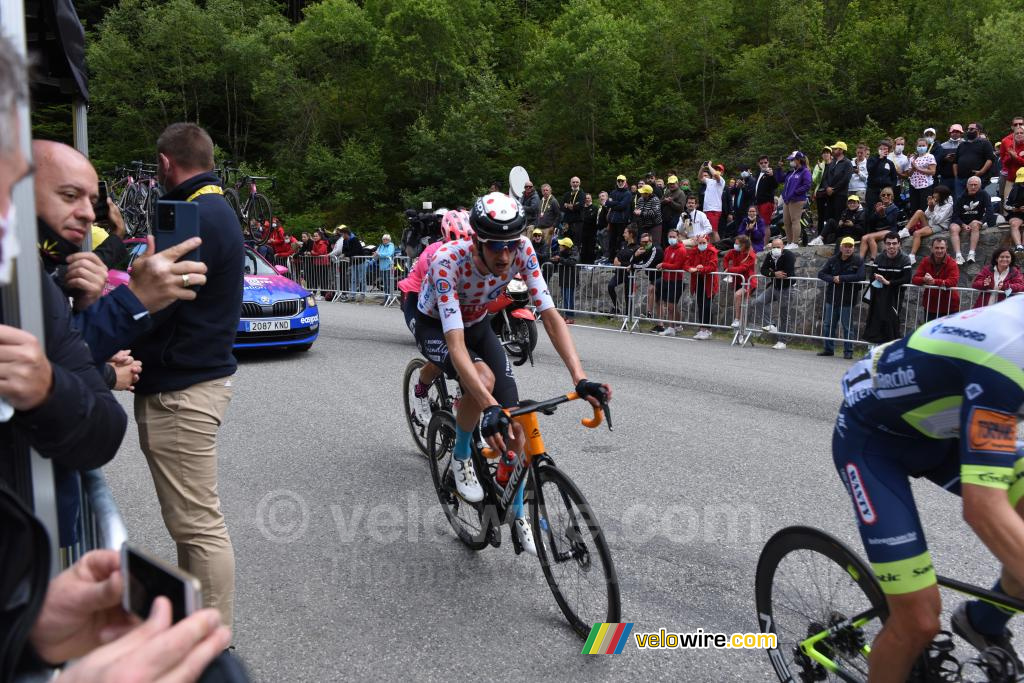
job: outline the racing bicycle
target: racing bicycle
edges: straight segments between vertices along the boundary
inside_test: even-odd
[[[126,237],[138,237],[150,233],[156,219],[156,205],[162,194],[162,190],[156,178],[156,164],[148,164],[141,161],[133,161],[130,168],[118,167],[112,173],[113,179],[109,183],[108,193],[120,211],[125,225]]]
[[[270,180],[273,188],[276,181],[270,177],[243,175],[234,184],[230,186],[230,176],[238,172],[238,168],[231,168],[225,165],[219,172],[223,180],[225,198],[236,215],[244,236],[254,241],[257,246],[265,244],[271,236],[272,207],[269,199],[263,194],[259,192],[256,184],[256,180]],[[240,200],[240,192],[244,186],[248,188],[248,195],[244,204]]]
[[[778,679],[785,682],[838,681],[861,683],[867,680],[870,647],[888,615],[885,596],[871,568],[854,552],[837,539],[817,529],[794,526],[779,530],[764,546],[758,562],[755,579],[755,595],[759,626],[762,632],[777,634],[776,648],[767,651]],[[936,681],[984,681],[1006,683],[1024,679],[1024,675],[1017,673],[1013,656],[1000,648],[991,647],[961,663],[951,654],[954,648],[951,634],[943,631],[925,651],[908,680],[921,683]],[[1024,601],[950,578],[937,576],[938,586],[1017,612],[1024,612]]]
[[[507,415],[522,427],[527,439],[525,450],[518,458],[505,487],[496,484],[497,453],[474,444],[471,457],[484,491],[484,499],[476,504],[466,501],[458,494],[452,470],[452,458],[456,431],[455,418],[448,409],[439,410],[431,417],[426,434],[431,475],[439,501],[449,522],[462,543],[477,552],[488,545],[501,546],[501,525],[514,523],[513,499],[520,484],[528,476],[524,497],[529,508],[538,558],[548,585],[560,609],[578,636],[585,639],[595,623],[620,621],[621,606],[618,579],[604,534],[595,514],[575,483],[557,466],[546,450],[541,434],[537,414],[552,415],[560,405],[581,398],[574,392],[544,401],[523,400],[518,407],[506,410]],[[607,404],[603,403],[581,424],[595,429],[606,419],[611,430],[611,417]],[[510,533],[516,555],[523,551],[516,533]]]

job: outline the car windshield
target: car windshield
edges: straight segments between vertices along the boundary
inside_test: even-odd
[[[247,247],[244,253],[243,264],[244,262],[244,274],[249,275],[278,275],[277,271],[264,259]]]

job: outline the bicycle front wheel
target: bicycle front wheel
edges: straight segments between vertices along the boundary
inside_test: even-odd
[[[452,467],[452,458],[456,434],[454,416],[446,410],[439,410],[433,414],[427,427],[428,460],[431,471],[431,475],[439,501],[449,522],[460,541],[473,550],[479,551],[487,546],[490,526],[481,513],[483,503],[472,504],[466,501],[458,495]]]
[[[583,495],[569,477],[554,466],[546,464],[533,469],[535,494],[530,504],[534,538],[544,575],[558,605],[571,626],[581,638],[586,638],[595,623],[620,621],[621,607],[618,579],[604,535],[596,516]]]
[[[272,214],[271,205],[268,198],[264,195],[256,193],[251,198],[251,210],[250,219],[255,219],[255,224],[253,224],[253,238],[259,246],[264,244],[268,241],[272,231],[271,222]]]
[[[869,566],[856,554],[832,536],[808,527],[789,527],[777,532],[765,545],[760,556],[755,577],[755,596],[761,632],[777,634],[776,648],[767,651],[780,681],[866,681],[868,676],[868,654],[870,645],[880,630],[887,615],[885,597]],[[815,641],[810,653],[804,643],[836,626],[842,627],[833,634]]]
[[[405,417],[412,437],[418,448],[425,457],[429,454],[427,440],[427,428],[432,414],[438,410],[451,410],[451,401],[443,374],[436,379],[430,386],[425,403],[421,405],[420,400],[415,397],[414,391],[422,369],[426,362],[423,358],[413,358],[407,366],[403,378],[403,396]]]

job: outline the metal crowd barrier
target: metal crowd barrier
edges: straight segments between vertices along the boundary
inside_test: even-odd
[[[902,336],[908,334],[921,325],[933,319],[953,313],[960,312],[976,307],[982,296],[988,295],[987,303],[999,300],[1000,291],[986,291],[963,287],[942,287],[931,285],[920,286],[908,284],[903,286],[903,304],[900,316]]]
[[[410,259],[403,256],[394,257],[391,261],[391,267],[382,269],[376,256],[366,256],[347,258],[334,258],[324,255],[301,254],[284,258],[276,256],[273,260],[275,265],[283,265],[288,268],[288,277],[325,300],[332,301],[347,300],[358,297],[362,299],[370,297],[383,299],[382,304],[388,306],[396,304],[399,299],[398,281],[410,268]]]
[[[778,340],[784,342],[790,338],[799,338],[855,344],[868,344],[861,337],[868,312],[868,304],[861,300],[868,283],[864,281],[849,283],[826,283],[819,278],[801,277],[785,278],[782,287],[775,287],[776,278],[758,274],[753,277],[757,293],[750,303],[744,342],[751,341],[756,333],[776,335]]]
[[[60,563],[63,568],[69,567],[84,554],[95,549],[119,549],[127,537],[127,531],[112,493],[101,471],[97,469],[78,472],[77,485],[75,492],[79,502],[79,514],[74,526],[74,543],[59,548]]]
[[[683,327],[704,330],[718,329],[732,334],[734,344],[743,326],[744,308],[742,303],[739,311],[735,310],[735,292],[748,284],[744,276],[723,271],[695,274],[684,271],[669,271],[653,269],[634,270],[633,294],[636,300],[634,307],[638,316],[631,324],[630,331],[636,331],[643,319],[657,326],[679,328]],[[683,275],[670,290],[665,277],[668,272]],[[712,288],[711,296],[706,290],[707,286]],[[677,294],[679,299],[670,301]],[[713,292],[717,285],[719,292]]]
[[[562,276],[564,268],[548,261],[541,268],[556,307],[568,317],[574,318],[578,315],[594,317],[604,317],[621,320],[620,330],[628,329],[633,313],[632,274],[628,267],[580,264],[573,267],[575,271],[575,287],[563,287]]]

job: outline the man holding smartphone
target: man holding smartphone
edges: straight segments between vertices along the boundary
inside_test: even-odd
[[[220,505],[217,484],[217,434],[232,396],[232,378],[237,366],[232,350],[241,310],[243,279],[243,238],[235,215],[225,200],[218,175],[214,172],[213,141],[203,129],[192,123],[175,123],[166,128],[157,141],[159,180],[166,189],[164,200],[192,202],[199,208],[200,260],[207,266],[206,280],[193,301],[177,302],[153,317],[153,330],[133,347],[134,356],[143,362],[144,371],[135,390],[135,415],[139,428],[140,445],[147,458],[166,526],[176,544],[179,566],[201,580],[204,605],[218,609],[226,626],[233,622],[235,556]]]

